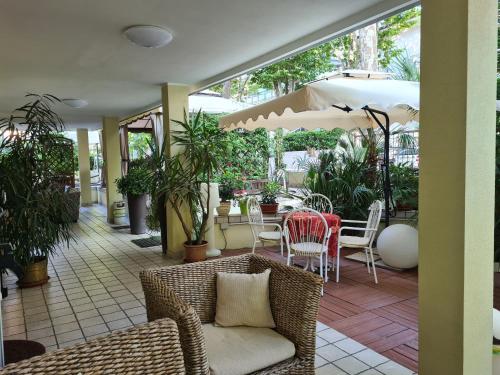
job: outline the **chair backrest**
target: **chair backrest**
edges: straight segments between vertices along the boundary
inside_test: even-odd
[[[284,169],[278,169],[276,172],[276,179],[275,179],[282,187],[284,191],[288,191],[287,190],[286,173]]]
[[[260,205],[256,197],[250,197],[247,201],[247,213],[248,221],[251,225],[250,226],[253,234],[258,235],[264,228],[264,224],[263,215],[261,210]]]
[[[368,217],[367,224],[366,228],[378,228],[381,219],[382,209],[382,202],[378,200],[376,200],[370,205],[369,210],[370,212]],[[376,234],[376,232],[372,231],[366,231],[364,237],[366,238],[370,238],[370,241],[374,241],[373,240]]]
[[[333,206],[329,198],[321,194],[315,193],[309,195],[304,199],[302,203],[304,207],[310,208],[323,213],[333,213]]]
[[[288,245],[300,243],[313,245],[316,244],[320,244],[325,245],[329,234],[329,229],[326,221],[320,212],[306,207],[295,209],[286,216],[284,223],[284,227],[285,237]]]

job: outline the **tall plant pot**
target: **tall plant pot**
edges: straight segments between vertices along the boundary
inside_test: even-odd
[[[130,229],[132,234],[141,234],[146,233],[147,229],[146,222],[147,211],[146,198],[146,193],[138,196],[129,194],[127,196],[129,213]]]
[[[48,279],[47,263],[48,261],[47,257],[39,257],[35,259],[35,262],[24,267],[23,268],[24,274],[22,278],[18,281],[18,285],[22,288],[26,288],[38,286],[47,283]]]
[[[198,245],[190,244],[187,242],[184,243],[185,253],[185,257],[184,262],[189,263],[203,261],[207,259],[207,255],[206,254],[208,247],[208,242],[203,240],[202,244]]]

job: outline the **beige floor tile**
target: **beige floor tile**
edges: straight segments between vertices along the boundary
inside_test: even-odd
[[[3,333],[6,336],[10,336],[23,333],[27,330],[26,329],[24,324],[20,324],[20,325],[5,327],[4,326]]]
[[[110,331],[106,325],[107,324],[96,324],[98,325],[94,325],[82,328],[84,334],[87,338],[100,334],[109,333],[109,331]]]
[[[64,333],[73,331],[78,330],[80,329],[79,324],[76,322],[70,322],[72,323],[58,324],[54,324],[54,330],[57,336],[58,335]]]
[[[119,319],[121,320],[117,320],[109,322],[107,324],[111,331],[112,330],[119,330],[127,328],[132,326],[133,325],[132,322],[128,319]]]

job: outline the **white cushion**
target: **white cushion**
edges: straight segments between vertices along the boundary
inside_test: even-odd
[[[281,237],[281,233],[277,231],[274,231],[270,232],[259,232],[259,235],[258,235],[260,239],[276,241],[280,241]]]
[[[339,243],[340,241],[340,246],[351,247],[364,247],[369,245],[369,238],[354,236],[340,236]]]
[[[227,327],[232,326],[245,326],[271,328],[275,328],[275,323],[272,314],[269,298],[269,279],[271,270],[269,269],[259,274],[248,274],[217,272],[217,298],[215,322],[219,325]]]
[[[211,324],[204,324],[203,327],[207,351],[209,365],[211,374],[216,375],[238,375],[248,374],[291,358],[295,355],[295,347],[292,342],[272,329],[266,328],[242,327],[218,327]]]
[[[303,242],[299,243],[295,243],[290,245],[290,247],[296,255],[319,255],[323,252],[327,251],[327,246],[323,246],[322,244],[311,242]]]

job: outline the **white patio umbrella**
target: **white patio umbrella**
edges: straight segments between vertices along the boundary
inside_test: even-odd
[[[418,120],[419,100],[419,83],[413,82],[384,79],[380,79],[380,75],[376,78],[366,78],[376,76],[368,72],[356,71],[313,82],[292,93],[254,107],[247,109],[222,117],[219,122],[220,126],[228,130],[239,128],[251,130],[259,128],[273,129],[284,128],[292,130],[301,127],[307,129],[324,128],[328,129],[339,128],[346,129],[380,127],[384,133],[385,138],[384,147],[384,176],[385,220],[387,226],[389,221],[390,182],[389,173],[389,153],[390,125],[394,123],[404,124],[414,120]]]

